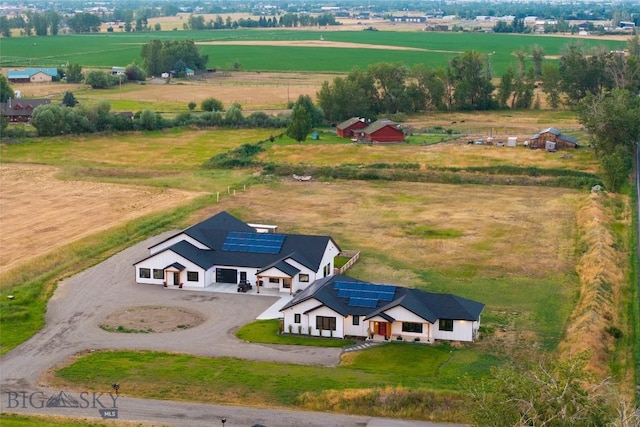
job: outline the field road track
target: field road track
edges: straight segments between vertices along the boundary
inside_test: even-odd
[[[168,237],[172,233],[165,233],[129,248],[100,264],[61,282],[49,302],[45,327],[31,339],[3,356],[0,361],[0,411],[7,412],[101,418],[100,410],[113,409],[111,385],[105,385],[104,395],[97,400],[87,399],[92,404],[82,405],[81,390],[64,391],[81,403],[76,407],[42,407],[42,399],[60,394],[60,390],[51,390],[45,382],[44,373],[79,353],[105,349],[135,349],[187,353],[200,356],[217,357],[225,356],[256,360],[334,366],[338,364],[341,350],[333,348],[253,344],[244,342],[234,337],[236,327],[252,321],[276,301],[278,297],[165,289],[154,285],[135,285],[133,263],[148,256],[148,247]],[[212,426],[226,417],[226,427],[262,425],[269,427],[313,426],[396,427],[450,425],[300,411],[138,399],[127,397],[124,384],[116,403],[118,419],[178,426]],[[174,306],[198,312],[205,318],[202,324],[189,329],[159,334],[121,334],[104,331],[99,326],[102,320],[115,311],[141,306]]]

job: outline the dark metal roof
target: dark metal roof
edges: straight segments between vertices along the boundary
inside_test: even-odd
[[[0,114],[6,116],[31,116],[34,109],[41,105],[45,105],[50,104],[50,99],[30,99],[20,98],[18,99],[10,99],[5,103],[0,103]]]
[[[336,126],[337,129],[346,129],[355,124],[355,123],[362,122],[364,123],[364,119],[362,119],[358,117],[353,117],[341,123]]]
[[[366,134],[371,134],[387,126],[394,128],[400,131],[398,128],[398,124],[388,119],[379,119],[360,131]]]
[[[181,241],[166,249],[172,251],[204,269],[208,269],[213,265],[212,258],[212,251],[198,248],[187,241]]]
[[[293,277],[300,272],[300,270],[283,260],[279,260],[261,269],[258,274],[262,272],[271,268],[276,268],[291,277]]]
[[[170,237],[157,245],[184,234],[207,246],[211,250],[201,250],[183,240],[169,247],[170,249],[200,266],[206,268],[216,265],[243,267],[251,267],[261,269],[290,258],[314,271],[318,271],[327,246],[331,242],[340,249],[330,236],[319,236],[287,234],[279,253],[262,253],[235,251],[223,251],[222,247],[230,231],[255,232],[254,228],[229,214],[223,211]],[[288,271],[293,271],[293,267],[289,265]]]
[[[561,133],[561,131],[556,128],[551,127],[546,129],[545,129],[534,135],[529,139],[536,139],[540,138],[541,135],[546,133],[550,133],[556,136],[556,138],[572,143],[577,145],[578,144],[578,140],[577,139],[567,135]]]
[[[385,312],[391,308],[399,306],[404,308],[431,323],[439,319],[464,320],[477,321],[484,308],[484,304],[450,294],[433,293],[415,289],[396,286],[393,300],[389,302],[380,300],[375,308],[350,306],[347,298],[339,297],[338,292],[334,287],[334,283],[340,281],[363,282],[358,280],[341,275],[336,275],[317,280],[297,295],[281,309],[281,311],[313,298],[345,317],[351,315],[365,315],[366,319],[376,316],[393,319]]]
[[[174,268],[180,271],[183,271],[186,267],[181,264],[177,262],[175,262],[165,267],[165,269],[172,268]]]

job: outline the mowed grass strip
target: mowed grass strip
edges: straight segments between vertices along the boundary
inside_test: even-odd
[[[112,419],[108,422],[92,421],[85,418],[73,417],[68,417],[53,415],[42,416],[36,415],[24,415],[1,413],[1,422],[3,427],[30,427],[35,426],[58,427],[113,427],[114,425],[118,427],[134,427],[154,426],[155,424],[142,423],[138,422],[128,422],[120,420],[114,423]]]
[[[105,384],[119,383],[124,396],[217,403],[261,406],[300,407],[302,393],[319,394],[328,390],[341,390],[395,387],[438,390],[458,395],[457,385],[461,377],[467,375],[481,376],[488,375],[490,367],[499,365],[498,360],[490,356],[482,356],[466,348],[454,348],[447,345],[436,346],[402,343],[390,343],[361,352],[350,353],[339,367],[327,367],[252,361],[229,358],[207,358],[188,355],[131,351],[109,352],[95,352],[82,357],[56,372],[55,387],[103,390]],[[358,413],[367,413],[368,408],[361,408]]]
[[[324,347],[345,347],[355,343],[353,340],[333,338],[324,338],[310,337],[304,332],[300,333],[298,330],[286,331],[284,335],[279,333],[279,319],[270,319],[268,320],[259,320],[243,326],[236,331],[236,336],[240,339],[250,342],[290,345],[298,345]]]

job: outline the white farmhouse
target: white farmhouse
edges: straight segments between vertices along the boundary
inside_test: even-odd
[[[352,337],[366,338],[373,341],[398,340],[427,343],[432,343],[438,340],[471,342],[477,337],[484,304],[454,295],[434,293],[398,286],[373,284],[341,275],[336,275],[318,280],[297,295],[280,310],[284,315],[284,331],[298,334],[339,338]]]
[[[334,271],[334,259],[341,251],[331,237],[258,232],[259,230],[223,211],[149,248],[150,256],[134,264],[137,283],[197,288],[204,288],[217,283],[250,283],[259,293],[261,288],[270,288],[291,294],[304,289],[316,280],[332,275]]]

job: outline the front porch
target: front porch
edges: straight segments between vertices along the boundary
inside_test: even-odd
[[[427,343],[432,344],[436,341],[429,333],[430,329],[427,324],[426,333],[410,332],[402,331],[402,322],[370,321],[368,331],[367,341],[380,342],[398,341]]]

